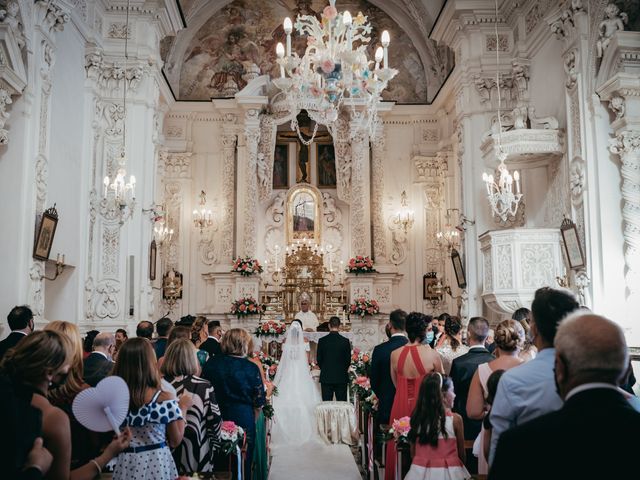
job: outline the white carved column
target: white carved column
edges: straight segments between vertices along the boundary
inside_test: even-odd
[[[372,209],[373,239],[373,252],[376,263],[381,264],[388,263],[387,254],[386,235],[383,200],[384,192],[384,172],[383,163],[386,152],[386,135],[383,124],[381,123],[375,134],[372,143],[372,160],[371,165],[372,173],[371,177],[373,181],[371,187]]]
[[[368,201],[370,188],[369,163],[369,146],[368,135],[364,132],[358,131],[361,122],[357,115],[349,127],[356,133],[352,135],[351,146],[351,196],[350,201],[351,249],[350,256],[361,255],[367,255],[371,254],[370,229],[370,210]]]
[[[234,245],[234,227],[236,219],[235,214],[235,185],[236,153],[237,135],[234,130],[237,117],[234,115],[230,115],[225,119],[224,132],[222,137],[223,157],[223,177],[222,196],[224,204],[223,209],[223,214],[221,219],[221,253],[220,258],[226,261],[230,261],[235,256]]]
[[[258,201],[257,162],[258,147],[260,136],[260,111],[256,108],[248,108],[245,113],[242,141],[238,148],[238,163],[239,167],[238,176],[241,180],[238,184],[238,226],[237,255],[254,257],[256,253],[256,220]]]

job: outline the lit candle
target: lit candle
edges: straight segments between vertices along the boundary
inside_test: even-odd
[[[352,17],[349,11],[345,11],[343,15],[343,22],[345,26],[346,30],[347,42],[348,51],[352,51]]]
[[[375,66],[374,71],[378,69],[380,67],[380,63],[383,61],[384,55],[384,51],[382,47],[378,47],[376,50],[375,55]]]
[[[386,30],[382,32],[381,38],[381,42],[384,48],[383,53],[384,51],[384,60],[383,67],[385,68],[389,68],[388,61],[388,47],[390,43],[390,37],[389,32]]]
[[[513,178],[515,179],[516,185],[516,193],[519,194],[520,194],[520,176],[518,171],[514,171]]]
[[[290,18],[286,17],[283,24],[284,30],[286,34],[286,53],[287,57],[291,56],[291,40],[292,26],[292,22]]]
[[[277,56],[279,59],[283,59],[285,52],[283,44],[279,42],[276,47],[276,52]],[[281,78],[285,78],[285,71],[284,67],[281,63],[280,66],[280,70]]]

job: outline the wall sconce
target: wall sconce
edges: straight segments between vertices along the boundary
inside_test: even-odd
[[[443,301],[445,293],[451,295],[451,289],[449,286],[442,283],[442,279],[439,279],[437,273],[434,271],[426,273],[423,277],[423,299],[429,301],[433,308],[437,307],[438,304]]]
[[[436,233],[436,239],[439,245],[444,249],[450,252],[453,249],[459,247],[460,236],[459,227],[453,227],[451,224],[451,213],[453,210],[458,211],[458,209],[447,209],[445,216],[446,220],[446,224],[442,230]]]
[[[165,240],[170,242],[174,233],[174,230],[170,228],[166,225],[164,220],[156,222],[156,226],[154,226],[154,238],[159,245],[163,244]]]
[[[212,211],[206,209],[206,194],[204,190],[202,190],[199,196],[200,198],[199,204],[200,206],[200,210],[195,209],[193,212],[193,218],[194,226],[200,229],[200,233],[202,234],[204,229],[213,225],[213,216]]]
[[[402,228],[405,234],[412,228],[414,221],[414,212],[408,208],[408,204],[406,191],[403,191],[401,195],[401,207],[400,209],[393,218],[393,222],[396,227]]]
[[[172,268],[172,269],[163,275],[163,285],[162,289],[163,293],[163,298],[169,307],[169,311],[167,315],[172,312],[173,309],[178,300],[182,298],[183,284],[183,275]]]
[[[44,275],[43,274],[41,278],[52,281],[57,279],[58,277],[64,270],[67,266],[65,263],[65,257],[64,253],[63,255],[58,254],[57,257],[55,264],[55,272],[53,276],[54,277],[46,277],[48,276]]]

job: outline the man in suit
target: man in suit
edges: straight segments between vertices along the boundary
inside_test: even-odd
[[[391,378],[390,369],[390,358],[392,351],[397,349],[406,344],[408,340],[405,333],[405,328],[406,312],[400,309],[391,312],[387,326],[390,334],[389,340],[377,345],[372,352],[370,371],[370,378],[371,386],[379,401],[378,418],[379,424],[388,424],[389,418],[396,390]]]
[[[34,331],[34,327],[33,314],[31,310],[28,306],[15,306],[10,312],[7,317],[8,322],[11,333],[4,340],[0,341],[0,361],[8,349],[12,348],[23,338]]]
[[[164,356],[167,344],[168,336],[171,329],[173,327],[173,323],[171,319],[166,317],[164,317],[157,321],[155,326],[157,334],[157,338],[154,340],[153,344],[154,350],[158,359]]]
[[[330,333],[319,340],[317,350],[317,363],[321,371],[319,380],[321,384],[322,398],[323,401],[329,401],[333,400],[334,392],[337,401],[347,401],[348,371],[351,360],[351,345],[347,338],[340,335],[339,330],[341,322],[339,317],[333,316],[329,321]]]
[[[213,320],[208,323],[208,337],[206,341],[201,344],[199,348],[207,352],[211,356],[221,353],[221,349],[220,340],[222,336],[222,329],[219,321]]]
[[[558,329],[555,339],[555,378],[559,394],[565,402],[561,409],[538,417],[503,433],[499,440],[489,479],[575,479],[637,478],[637,443],[632,440],[640,429],[640,414],[633,409],[617,387],[628,365],[628,352],[623,331],[617,324],[605,318],[588,312],[578,311],[564,320]]]
[[[146,338],[151,341],[153,336],[154,328],[154,324],[148,321],[142,321],[137,324],[136,330],[136,336],[139,337]]]
[[[91,386],[96,387],[97,383],[110,374],[114,364],[112,358],[115,348],[115,337],[111,333],[103,332],[97,335],[93,342],[93,351],[84,361],[83,367],[84,375],[84,381]]]

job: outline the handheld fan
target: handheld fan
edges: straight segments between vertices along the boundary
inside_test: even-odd
[[[109,376],[99,382],[95,388],[89,388],[84,390],[77,395],[72,406],[73,413],[78,421],[89,430],[99,432],[106,432],[112,430],[117,433],[121,433],[119,427],[126,417],[129,407],[129,390],[127,384],[120,376]]]

